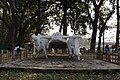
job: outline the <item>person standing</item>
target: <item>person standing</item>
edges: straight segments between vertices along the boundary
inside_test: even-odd
[[[108,43],[105,47],[104,53],[107,54],[109,53],[110,49]]]

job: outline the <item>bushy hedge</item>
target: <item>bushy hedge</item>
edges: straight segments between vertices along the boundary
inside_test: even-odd
[[[50,73],[37,73],[30,71],[25,72],[27,71],[10,70],[6,70],[2,71],[1,69],[0,76],[0,80],[120,80],[120,74],[117,72],[113,73],[109,72],[111,73],[107,73],[97,72],[98,73],[94,72],[90,73],[86,72],[76,73],[61,73],[63,72],[59,73],[54,72]]]

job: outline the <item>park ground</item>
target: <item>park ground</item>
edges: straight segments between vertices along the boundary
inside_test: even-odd
[[[11,63],[6,63],[0,64],[0,80],[102,80],[100,79],[107,80],[120,80],[120,65],[115,64],[95,59],[91,59],[87,60],[82,59],[79,61],[76,59],[65,57],[50,57],[47,59],[36,59],[24,60],[22,61],[18,59],[18,60],[10,62]],[[75,71],[77,72],[74,72]]]

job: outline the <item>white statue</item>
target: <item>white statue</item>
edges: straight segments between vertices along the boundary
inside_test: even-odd
[[[49,43],[53,41],[59,41],[66,42],[66,41],[62,36],[60,32],[55,32],[57,33],[53,33],[53,35],[52,35],[50,40]]]
[[[33,55],[37,55],[38,56],[40,51],[43,50],[46,56],[46,58],[48,58],[47,53],[47,48],[49,48],[49,44],[52,42],[57,41],[65,42],[67,44],[69,52],[70,55],[74,55],[77,56],[78,60],[80,60],[81,53],[80,52],[80,37],[76,35],[70,36],[63,36],[58,32],[56,33],[55,33],[51,36],[43,36],[39,34],[37,35],[33,34],[32,37],[32,41],[34,45],[34,48]],[[68,38],[68,42],[66,39],[64,38]]]
[[[80,60],[81,53],[80,52],[80,42],[79,38],[75,38],[74,35],[70,37],[69,38],[67,43],[69,52],[70,55],[74,55],[78,57],[78,60]]]
[[[44,39],[43,40],[42,35],[38,34],[38,35],[33,34],[32,37],[32,41],[34,45],[34,48],[33,55],[37,55],[36,58],[38,56],[40,51],[43,50],[45,54],[46,58],[48,58],[47,53],[48,39]]]

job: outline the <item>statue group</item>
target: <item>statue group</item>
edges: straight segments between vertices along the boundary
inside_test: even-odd
[[[40,34],[36,34],[38,35],[34,34],[32,36],[32,40],[34,48],[33,51],[33,55],[37,56],[36,57],[41,53],[39,52],[43,51],[46,57],[47,58],[48,58],[47,51],[47,49],[51,48],[51,46],[55,48],[55,47],[58,48],[62,48],[60,49],[64,48],[68,49],[68,54],[73,57],[73,56],[77,56],[78,60],[80,60],[81,53],[80,52],[80,38],[79,40],[80,36],[76,35],[70,36],[64,36],[60,34],[62,33],[57,32],[55,33],[54,33],[50,36],[46,35],[48,36],[44,36]]]

